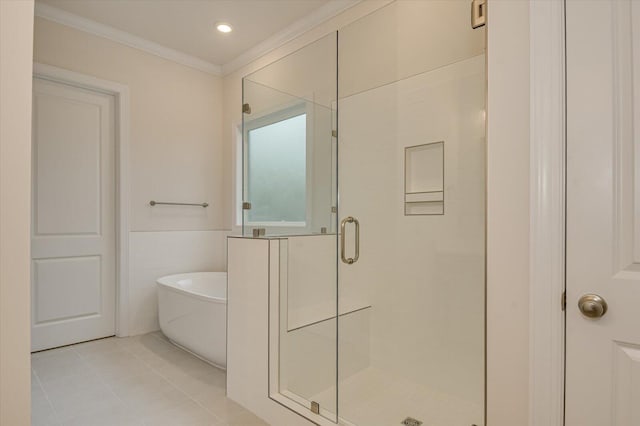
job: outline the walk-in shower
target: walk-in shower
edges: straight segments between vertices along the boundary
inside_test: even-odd
[[[485,374],[485,29],[472,29],[467,1],[396,1],[243,78],[243,233],[270,239],[277,250],[277,285],[269,285],[269,397],[317,423],[365,426],[411,425],[484,426]]]

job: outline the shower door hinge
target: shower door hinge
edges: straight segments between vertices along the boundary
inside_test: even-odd
[[[333,138],[337,138],[338,134],[338,131],[336,130],[332,130],[332,136]]]
[[[311,411],[315,414],[320,414],[320,406],[318,402],[312,401],[311,402]]]
[[[246,114],[251,114],[251,109],[250,104],[246,103],[244,103],[242,107],[242,112]]]
[[[242,205],[242,209],[245,210],[250,210],[251,208],[251,203],[249,202],[243,202]]]
[[[486,25],[487,4],[485,0],[472,0],[471,7],[471,24],[473,29],[475,29]]]
[[[561,305],[562,311],[565,311],[566,309],[566,291],[562,293],[561,300]]]

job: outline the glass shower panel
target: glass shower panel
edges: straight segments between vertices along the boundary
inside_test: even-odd
[[[279,328],[271,327],[272,333],[278,336],[278,364],[277,377],[273,377],[278,383],[278,394],[294,403],[293,407],[302,407],[310,412],[303,413],[309,418],[315,409],[316,414],[333,422],[337,422],[337,325],[336,304],[337,298],[336,275],[336,244],[335,235],[315,235],[311,236],[292,236],[279,239],[279,277],[278,282],[279,304]]]
[[[484,425],[485,266],[485,29],[471,29],[469,1],[397,1],[339,30],[339,209],[342,226],[339,268],[338,366],[339,422],[361,426],[416,425]]]
[[[335,233],[336,209],[336,156],[334,131],[336,127],[336,82],[337,40],[333,33],[243,78],[243,202],[243,234],[252,237],[255,228],[262,235],[269,236],[286,235],[311,235]]]
[[[271,273],[269,291],[269,394],[271,398],[319,424],[335,424],[337,420],[337,225],[337,148],[336,144],[337,66],[337,33],[332,33],[277,61],[243,78],[243,235],[270,239]]]

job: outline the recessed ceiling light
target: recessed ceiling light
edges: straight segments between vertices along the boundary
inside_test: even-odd
[[[226,33],[230,33],[232,30],[232,26],[226,23],[218,23],[216,26],[216,27],[219,32]]]

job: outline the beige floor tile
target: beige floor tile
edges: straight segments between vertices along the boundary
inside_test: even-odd
[[[144,422],[142,418],[132,413],[123,406],[118,404],[112,405],[106,404],[91,410],[86,410],[68,419],[63,422],[63,426],[144,426]]]
[[[213,403],[212,402],[210,410],[214,414],[227,424],[235,426],[246,425],[268,425],[259,418],[238,404],[227,398],[223,398]]]
[[[225,425],[218,418],[193,401],[187,401],[187,402],[171,408],[158,410],[160,411],[143,419],[146,424],[157,426],[174,426],[178,425],[185,426],[198,426],[202,425],[211,426]]]
[[[172,344],[160,332],[129,338],[110,338],[32,354],[32,407],[33,426],[261,426],[266,424],[248,411],[226,398],[226,375],[224,371],[214,367]]]
[[[124,408],[124,403],[106,387],[105,388],[71,394],[65,394],[62,391],[55,396],[49,397],[53,408],[63,422],[80,415],[90,414],[90,412]]]
[[[93,354],[104,354],[112,352],[121,350],[122,346],[119,342],[121,339],[113,337],[109,338],[90,341],[71,346],[71,347],[75,352],[84,357],[87,357]]]
[[[32,360],[33,360],[50,357],[53,356],[68,352],[73,352],[72,346],[64,346],[66,347],[62,347],[43,351],[32,353],[31,356]]]
[[[75,393],[98,388],[102,388],[105,386],[95,371],[92,370],[85,374],[73,374],[67,375],[44,382],[41,383],[42,388],[47,394],[52,395],[60,392],[69,393]]]
[[[47,356],[43,355],[32,359],[32,365],[31,363],[32,370],[42,378],[42,373],[50,370],[54,370],[67,367],[75,367],[85,365],[84,361],[79,356],[76,352],[72,350],[60,352]]]
[[[158,338],[167,342],[169,342],[169,340],[161,331],[157,331],[155,332],[149,333],[150,335]]]
[[[218,405],[220,400],[226,398],[226,392],[224,389],[214,388],[209,388],[204,390],[199,393],[192,395],[193,400],[198,403],[206,409],[215,414],[215,409]]]
[[[216,373],[211,374],[195,375],[182,373],[182,374],[169,375],[166,379],[176,387],[192,397],[201,393],[209,389],[224,389],[224,383],[222,386],[216,382],[218,378]]]
[[[43,386],[50,381],[54,381],[74,376],[78,376],[95,374],[95,371],[89,366],[85,364],[79,364],[75,365],[71,364],[69,365],[53,366],[49,366],[46,368],[40,368],[36,373]]]
[[[32,395],[31,407],[32,422],[32,426],[39,425],[53,425],[58,424],[58,419],[52,406],[45,396],[44,391],[40,394]]]

